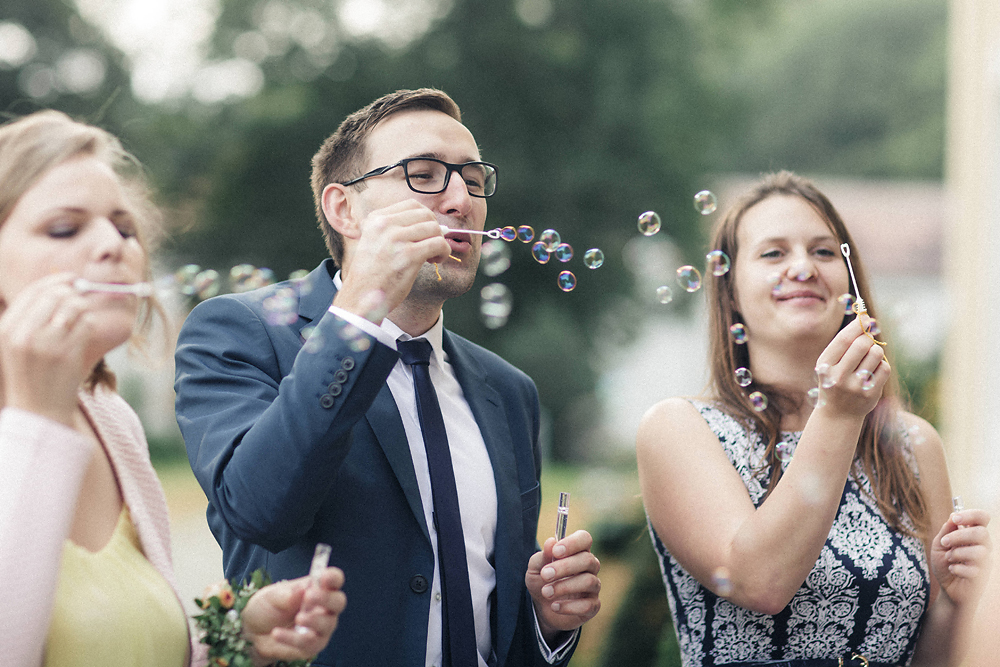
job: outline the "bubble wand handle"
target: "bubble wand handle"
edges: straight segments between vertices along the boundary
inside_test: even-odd
[[[557,513],[557,519],[555,535],[557,540],[563,539],[566,535],[568,520],[568,506],[570,495],[568,492],[560,492]]]
[[[485,230],[483,231],[467,229],[454,229],[450,228],[445,225],[440,225],[443,234],[446,234],[450,232],[474,234],[486,236],[492,239],[500,239],[500,229]]]
[[[309,574],[309,586],[319,586],[322,573],[328,566],[332,548],[330,545],[323,543],[317,543],[311,563]],[[300,634],[307,634],[312,631],[303,626],[295,625],[295,631]]]
[[[869,330],[870,327],[860,321],[860,315],[868,312],[866,306],[858,288],[852,263],[850,257],[850,246],[846,243],[840,244],[840,249],[846,261],[856,297],[856,301],[853,308],[855,313],[859,316],[859,323],[864,333],[871,341],[880,346],[885,346],[886,342],[875,339]]]

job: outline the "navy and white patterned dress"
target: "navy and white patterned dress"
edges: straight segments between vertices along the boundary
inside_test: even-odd
[[[685,667],[710,666],[753,661],[834,658],[856,651],[875,663],[907,664],[912,656],[929,596],[929,574],[923,542],[919,538],[900,535],[891,528],[870,496],[870,482],[857,463],[846,484],[838,512],[816,564],[784,610],[773,616],[750,611],[719,597],[696,581],[667,551],[651,525],[650,532],[657,551]],[[754,478],[754,471],[759,469],[767,445],[758,433],[748,431],[736,420],[713,405],[692,401],[717,437],[744,482],[755,506],[759,506],[766,492],[766,472]],[[781,439],[794,449],[801,432],[784,432]],[[912,468],[917,466],[904,430],[904,449]]]

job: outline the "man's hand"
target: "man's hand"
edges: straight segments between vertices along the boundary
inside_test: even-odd
[[[428,262],[445,262],[452,250],[441,232],[441,227],[433,211],[414,200],[409,199],[372,212],[359,224],[352,237],[357,241],[351,254],[349,270],[342,272],[343,287],[334,300],[335,305],[379,324],[384,316],[405,300],[421,268]]]
[[[554,537],[546,540],[542,549],[530,558],[525,578],[527,588],[532,597],[539,626],[546,641],[551,647],[560,632],[575,630],[597,614],[600,608],[599,592],[601,585],[598,575],[600,568],[599,560],[591,553],[592,537],[588,532],[580,530],[557,542]]]

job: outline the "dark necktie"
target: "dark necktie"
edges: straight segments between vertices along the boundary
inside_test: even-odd
[[[397,347],[402,361],[411,366],[418,414],[427,455],[432,491],[434,521],[436,526],[444,605],[443,616],[443,664],[452,667],[474,667],[478,664],[477,645],[468,569],[454,472],[443,418],[429,372],[429,362],[432,346],[426,339],[415,339],[408,341],[397,341]]]

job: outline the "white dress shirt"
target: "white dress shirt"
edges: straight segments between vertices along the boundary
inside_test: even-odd
[[[456,481],[468,566],[480,667],[484,667],[492,649],[490,621],[491,596],[496,584],[495,570],[492,566],[497,519],[497,495],[492,465],[481,433],[442,346],[443,311],[432,328],[417,338],[427,339],[433,348],[429,368],[444,420]],[[433,519],[433,503],[428,463],[418,416],[411,368],[399,360],[388,377],[387,382],[401,417],[411,454],[436,564],[438,560],[437,535]],[[425,667],[439,667],[442,663],[442,614],[440,568],[436,566],[432,583]],[[365,319],[332,305],[331,311],[393,349],[397,340],[410,340],[409,336],[386,317],[380,327]],[[536,620],[535,627],[540,648],[547,661],[552,663],[564,656],[576,633],[553,651],[542,638]],[[334,277],[335,287],[339,290],[343,287],[339,270]]]

